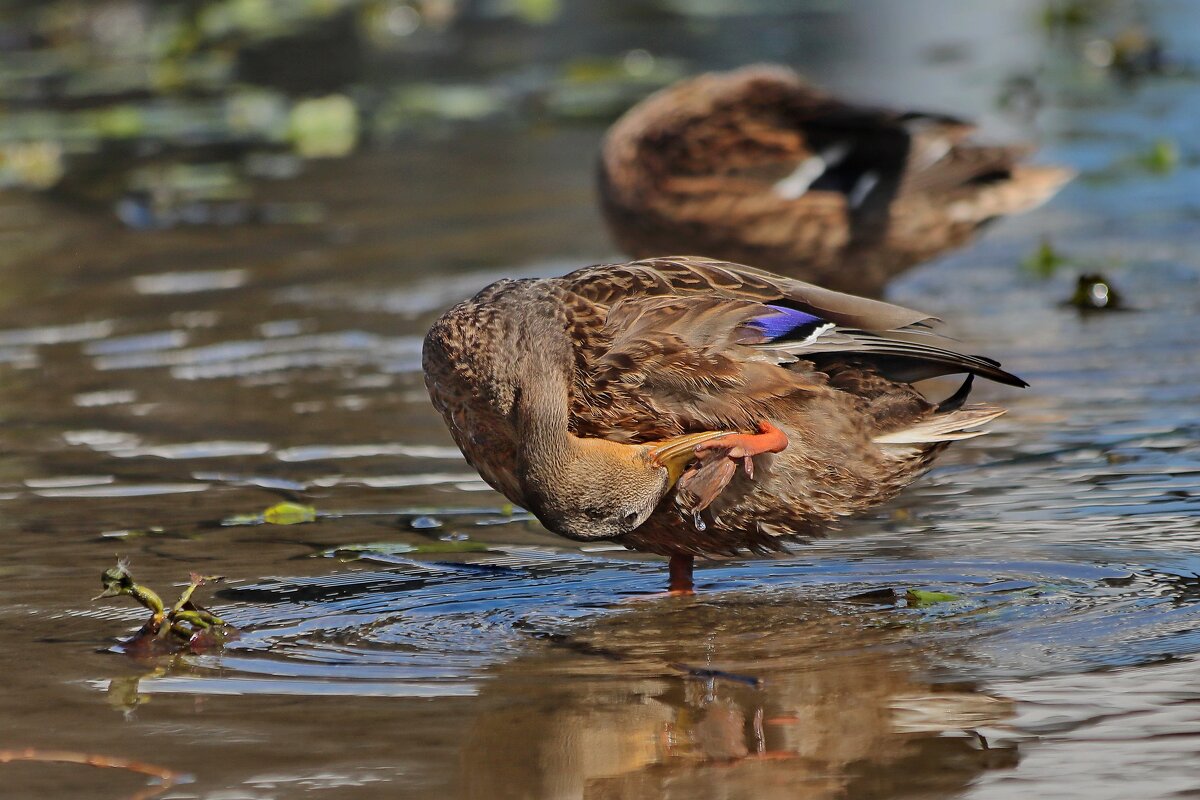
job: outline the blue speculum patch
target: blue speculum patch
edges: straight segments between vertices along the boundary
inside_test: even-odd
[[[769,341],[791,336],[806,336],[817,326],[826,324],[825,320],[811,314],[782,306],[768,305],[771,313],[754,318],[750,323],[761,330]]]

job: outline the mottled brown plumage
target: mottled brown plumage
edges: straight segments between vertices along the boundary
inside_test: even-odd
[[[1020,164],[1030,148],[1018,146],[984,146],[967,141],[974,127],[951,117],[850,105],[820,91],[784,67],[754,66],[727,73],[705,74],[670,86],[629,110],[607,133],[600,162],[599,186],[604,213],[618,246],[635,257],[682,251],[757,265],[832,288],[874,295],[898,272],[968,241],[990,219],[1035,208],[1054,194],[1072,174],[1063,168]]]
[[[429,393],[467,459],[495,489],[535,514],[549,530],[578,540],[613,539],[633,549],[674,556],[719,555],[777,550],[788,536],[816,533],[828,523],[886,500],[924,471],[947,442],[979,434],[977,427],[1003,412],[991,406],[963,407],[974,374],[1020,387],[1025,384],[988,359],[958,353],[930,328],[936,321],[921,312],[830,291],[745,266],[687,256],[590,267],[553,279],[499,281],[443,314],[424,340],[424,366]],[[921,396],[908,381],[950,373],[969,373],[961,391],[937,406]]]

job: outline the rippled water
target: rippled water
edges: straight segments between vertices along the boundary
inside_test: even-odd
[[[42,197],[0,195],[0,235],[15,246],[0,255],[0,649],[1,749],[38,746],[144,759],[192,776],[163,796],[178,798],[360,797],[1163,797],[1200,790],[1193,765],[1200,749],[1200,356],[1194,322],[1200,309],[1200,259],[1195,250],[1199,96],[1190,77],[1158,78],[1133,87],[1087,72],[1059,83],[1039,121],[1044,157],[1086,172],[1043,212],[997,225],[974,247],[916,271],[893,287],[892,298],[939,314],[957,334],[1032,382],[1028,391],[988,387],[983,395],[1010,408],[988,436],[955,446],[931,474],[891,504],[784,558],[700,565],[697,598],[661,599],[662,561],[553,538],[487,488],[462,460],[427,402],[419,371],[420,336],[440,309],[502,275],[550,275],[613,256],[593,207],[590,167],[602,127],[469,128],[310,167],[263,190],[278,203],[322,202],[321,224],[129,232],[104,215]],[[794,59],[828,85],[899,103],[942,105],[990,120],[1007,135],[1033,132],[989,107],[1010,73],[1062,57],[1062,46],[1027,33],[1033,2],[945,15],[946,30],[932,34],[879,2],[833,26],[840,49],[810,53],[775,38],[765,54]],[[114,555],[129,556],[138,579],[168,594],[193,570],[227,577],[201,594],[242,633],[222,651],[149,661],[128,657],[119,642],[143,620],[126,601],[89,602]],[[26,763],[0,767],[17,796],[122,796],[145,784],[119,771]],[[1080,268],[1105,270],[1134,310],[1088,316],[1060,306]],[[1150,22],[1174,52],[1194,52],[1195,8],[1166,2],[1149,4]],[[315,505],[317,522],[292,526],[239,523],[285,498]],[[1046,234],[1074,262],[1044,280],[1017,266]],[[1160,137],[1179,142],[1181,163],[1163,174],[1126,165]],[[723,41],[720,28],[700,24],[685,34],[689,49]],[[925,606],[904,600],[907,588],[952,593],[957,599]],[[961,41],[969,56],[948,66],[929,52]]]

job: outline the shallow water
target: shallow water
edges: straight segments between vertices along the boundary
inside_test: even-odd
[[[36,746],[142,759],[190,776],[161,796],[174,798],[373,797],[1163,797],[1200,790],[1193,764],[1200,751],[1200,360],[1194,323],[1200,303],[1196,226],[1198,84],[1186,76],[1154,77],[1136,86],[1069,64],[1073,46],[1036,32],[1037,4],[921,4],[945,22],[937,34],[880,0],[828,18],[822,11],[669,24],[691,69],[769,57],[791,59],[827,85],[864,97],[980,115],[1005,135],[1042,136],[1042,157],[1086,172],[1041,212],[994,226],[974,247],[912,272],[892,288],[891,298],[938,313],[959,336],[1032,382],[1029,391],[984,387],[978,394],[1010,408],[988,436],[959,444],[899,500],[784,558],[700,565],[697,598],[654,598],[666,576],[662,561],[555,539],[487,488],[461,459],[427,401],[419,372],[420,336],[439,310],[502,275],[550,275],[614,256],[593,207],[592,162],[602,123],[450,126],[338,160],[306,164],[298,178],[261,185],[262,197],[277,204],[320,203],[320,223],[127,230],[104,208],[39,196],[0,194],[0,372],[0,750]],[[115,554],[128,557],[139,580],[169,595],[190,570],[227,577],[200,595],[242,632],[222,652],[135,660],[119,644],[144,618],[128,601],[89,601]],[[13,797],[121,797],[147,785],[129,772],[66,765],[8,764],[0,772]],[[637,17],[583,31],[575,8],[545,60],[568,48],[643,46],[660,23]],[[1036,127],[992,108],[1007,79],[1038,63],[1054,74]],[[1135,311],[1085,316],[1059,305],[1081,268],[1105,270]],[[1198,10],[1185,3],[1147,3],[1148,23],[1172,52],[1193,53]],[[224,524],[288,498],[313,503],[319,520],[296,526]],[[1076,262],[1043,279],[1018,266],[1044,235]],[[1160,173],[1130,161],[1164,136],[1179,144],[1180,163]],[[958,599],[922,607],[903,601],[905,588],[952,593]],[[464,553],[428,553],[430,543],[466,539]],[[485,25],[467,35],[469,45],[505,39]]]

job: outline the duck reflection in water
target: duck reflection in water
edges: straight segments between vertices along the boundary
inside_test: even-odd
[[[498,667],[480,696],[483,709],[465,743],[461,769],[463,795],[472,798],[538,797],[543,798],[794,798],[954,796],[985,769],[1015,763],[1016,749],[989,750],[974,728],[1000,723],[1010,714],[1010,702],[961,687],[936,687],[921,678],[918,661],[898,628],[877,626],[871,614],[760,598],[739,603],[724,597],[722,603],[636,609],[574,633],[569,639]],[[678,662],[757,675],[761,689],[738,681],[667,677]]]

